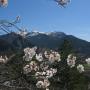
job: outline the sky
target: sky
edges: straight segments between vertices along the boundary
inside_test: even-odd
[[[67,34],[73,35],[82,39],[86,40],[90,42],[90,0],[71,0],[71,2],[64,8],[60,6],[53,0],[9,0],[8,5],[6,8],[0,8],[0,20],[3,19],[5,19],[13,21],[16,17],[16,16],[20,16],[21,18],[21,23],[18,25],[21,27],[27,28],[28,31],[36,31],[45,32],[58,31],[63,32]]]

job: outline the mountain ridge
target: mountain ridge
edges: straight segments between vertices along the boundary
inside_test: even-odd
[[[46,33],[42,32],[29,32],[26,38],[21,38],[23,37],[16,33],[11,33],[3,35],[0,36],[0,40],[1,39],[5,41],[6,39],[6,43],[7,43],[12,46],[16,48],[14,49],[18,49],[22,48],[22,49],[29,46],[30,47],[33,45],[37,46],[41,48],[45,48],[56,49],[60,48],[64,41],[66,39],[72,42],[72,44],[74,48],[78,53],[82,53],[88,55],[90,55],[90,42],[80,39],[72,35],[68,35],[62,32],[50,32]]]

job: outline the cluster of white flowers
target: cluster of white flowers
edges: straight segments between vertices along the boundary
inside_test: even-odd
[[[37,47],[32,47],[34,48],[25,48],[24,51],[25,54],[23,58],[24,58],[25,61],[31,61],[33,57],[36,53],[36,51]]]
[[[60,57],[61,57],[59,53],[55,51],[51,50],[45,51],[41,53],[42,52],[38,53],[37,52],[37,47],[32,47],[34,48],[25,48],[24,51],[25,55],[24,56],[24,60],[27,61],[28,65],[27,63],[23,68],[24,74],[27,74],[25,75],[29,74],[34,77],[37,79],[35,80],[38,80],[36,84],[37,88],[42,88],[48,90],[49,90],[49,86],[50,84],[49,79],[56,75],[57,71],[57,68],[53,68],[52,66],[54,63],[55,62],[59,62],[61,61]],[[75,66],[76,57],[74,55],[70,54],[69,56],[68,54],[67,61],[67,65],[71,67],[70,68],[76,67]],[[77,66],[77,69],[81,74],[84,70],[84,66],[80,64]]]
[[[0,58],[0,63],[6,63],[8,60],[7,56],[2,57],[1,55]]]
[[[43,79],[45,80],[38,81],[36,84],[37,88],[42,88],[48,90],[50,89],[48,88],[50,85],[50,83],[48,79]]]
[[[75,65],[76,57],[71,54],[69,56],[68,54],[67,62],[68,66],[72,67],[70,68],[75,67]]]
[[[8,5],[8,0],[0,0],[0,6],[5,7]]]
[[[70,65],[70,69],[71,68],[75,67],[76,61],[76,56],[75,56],[71,54],[69,56],[68,54],[67,63],[69,67]],[[80,63],[77,67],[77,69],[79,72],[80,73],[84,72],[84,66],[81,64]]]
[[[47,70],[46,73],[46,78],[50,78],[54,76],[54,74],[58,73],[57,72],[57,69],[50,68],[50,70]]]
[[[35,77],[38,81],[36,85],[38,89],[39,88],[43,88],[47,90],[49,90],[48,85],[49,87],[50,83],[48,79],[54,76],[55,74],[56,76],[57,70],[56,68],[51,68],[50,65],[56,61],[57,62],[58,62],[62,59],[60,59],[60,54],[58,52],[54,51],[50,50],[52,51],[47,51],[40,53],[36,54],[38,53],[36,53],[37,47],[32,47],[34,48],[25,48],[24,51],[25,55],[24,56],[24,60],[29,62],[28,63],[28,64],[23,67],[24,74],[28,74],[33,72],[34,70],[34,74],[31,76],[35,76]],[[31,58],[36,57],[33,59]]]
[[[52,51],[49,52],[45,51],[44,54],[47,59],[52,63],[54,63],[56,60],[58,62],[62,60],[60,59],[61,57],[59,53],[55,51],[50,50]]]
[[[24,74],[27,74],[33,71],[38,71],[39,69],[39,67],[38,67],[36,62],[35,61],[31,61],[30,63],[26,65],[23,69],[24,70]]]
[[[47,78],[48,79],[52,77],[57,73],[57,69],[50,68],[50,69],[45,70],[47,71],[37,72],[35,74],[36,78],[39,78],[37,79],[42,78]]]
[[[88,65],[90,65],[90,58],[88,58],[85,60]]]
[[[42,53],[38,53],[40,54],[36,54],[36,59],[41,62],[42,60],[43,62],[43,57]]]
[[[77,67],[77,69],[79,72],[80,73],[84,72],[84,66],[81,64],[80,63]]]

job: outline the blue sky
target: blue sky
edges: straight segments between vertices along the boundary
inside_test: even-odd
[[[80,38],[83,39],[90,41],[90,0],[71,0],[71,3],[65,8],[63,8],[57,5],[57,3],[52,0],[9,0],[9,4],[7,8],[0,8],[0,19],[6,19],[11,20],[15,19],[16,16],[20,15],[21,17],[21,21],[20,26],[26,27],[29,31],[36,30],[42,32],[58,31],[65,32],[67,34],[71,34]]]

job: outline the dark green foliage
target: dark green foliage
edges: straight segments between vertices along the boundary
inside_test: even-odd
[[[57,65],[60,65],[56,67],[58,67],[58,71],[56,75],[54,76],[52,80],[53,80],[52,83],[53,81],[53,86],[56,87],[56,86],[64,89],[66,88],[66,90],[89,90],[87,89],[88,81],[86,77],[85,77],[83,73],[79,73],[76,68],[77,67],[71,68],[68,66],[64,64],[66,63],[61,63]]]
[[[74,53],[72,42],[67,39],[66,38],[61,46],[60,51],[61,55],[61,59],[64,60],[66,59],[68,55]]]
[[[9,75],[11,79],[16,79],[21,77],[22,76],[23,68],[24,61],[23,60],[23,56],[22,58],[23,54],[24,53],[18,53],[5,65],[9,68],[8,69],[10,75]]]
[[[63,88],[63,89],[66,88],[68,90],[87,90],[87,86],[88,82],[86,78],[83,74],[80,74],[77,70],[76,65],[74,68],[70,68],[67,64],[67,60],[66,60],[68,55],[74,53],[72,54],[76,54],[73,48],[72,42],[70,40],[66,39],[65,39],[63,43],[61,48],[59,49],[60,51],[60,53],[62,57],[61,58],[61,62],[59,63],[55,66],[55,65],[53,66],[57,67],[58,71],[55,77],[55,78],[59,79],[59,82],[57,79],[56,82],[58,81],[58,82],[59,86]],[[81,62],[77,62],[77,64],[79,63]]]

